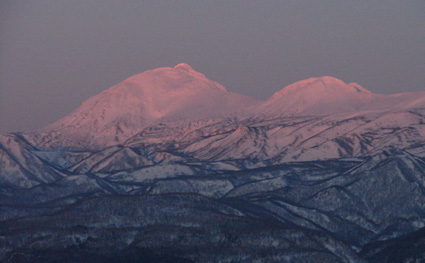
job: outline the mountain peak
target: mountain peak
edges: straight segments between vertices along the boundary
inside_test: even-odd
[[[330,84],[337,84],[342,85],[340,84],[345,84],[343,81],[337,78],[330,76],[322,76],[318,77],[313,77],[295,82],[295,83],[302,84],[309,84],[320,83],[329,85]]]
[[[338,97],[343,94],[347,95],[353,93],[357,93],[370,94],[371,92],[367,90],[358,84],[354,83],[347,84],[341,80],[330,76],[323,76],[319,77],[314,77],[304,80],[299,81],[287,86],[280,91],[275,93],[271,98],[291,95],[298,94],[303,96],[307,96],[319,98],[326,96],[330,97]]]
[[[188,64],[184,63],[181,63],[177,64],[175,67],[174,65],[174,69],[183,70],[190,71],[194,71],[194,69]]]
[[[350,112],[364,108],[374,95],[374,94],[355,83],[348,84],[339,79],[328,76],[314,77],[296,82],[288,86],[277,92],[266,101],[263,106],[263,110],[277,114],[292,115],[319,115]]]
[[[183,120],[193,120],[209,118],[243,109],[258,102],[253,99],[227,91],[225,87],[214,81],[210,80],[187,64],[182,63],[172,67],[164,67],[146,71],[128,78],[120,83],[86,100],[82,105],[69,115],[49,126],[45,130],[55,130],[80,138],[85,136],[91,140],[97,139],[100,144],[121,142],[140,131],[144,127],[157,121],[185,119]]]

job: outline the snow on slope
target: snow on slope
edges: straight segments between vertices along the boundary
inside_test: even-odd
[[[277,92],[264,103],[262,111],[270,114],[301,115],[311,115],[337,113],[355,111],[359,109],[372,100],[373,94],[356,83],[347,84],[340,80],[329,76],[313,78],[305,80],[299,81],[284,88],[281,91]]]
[[[281,91],[277,92],[259,107],[255,109],[256,114],[261,113],[265,115],[291,116],[310,115],[314,116],[342,114],[366,111],[386,111],[396,109],[401,109],[425,106],[425,92],[408,93],[385,95],[372,93],[356,83],[347,84],[340,80],[329,76],[321,76],[299,81],[284,88]]]
[[[73,112],[62,119],[44,129],[55,139],[52,141],[64,140],[65,142],[80,141],[87,143],[103,145],[111,145],[122,142],[138,132],[144,127],[156,121],[176,120],[180,119],[193,120],[216,117],[222,114],[242,110],[247,107],[259,103],[254,99],[227,91],[223,86],[216,82],[208,79],[202,74],[192,69],[189,65],[182,63],[172,68],[167,67],[150,70],[133,76],[89,99]]]
[[[0,135],[0,184],[3,188],[7,186],[29,188],[42,183],[49,183],[65,176],[61,172],[48,165],[46,165],[42,159],[32,153],[35,150],[22,136],[14,134],[10,134],[6,135]]]
[[[338,120],[364,114],[403,110],[425,106],[425,92],[408,93],[387,95],[374,94],[355,83],[347,84],[340,80],[329,76],[318,77],[300,81],[286,87],[272,96],[263,103],[248,97],[229,92],[220,84],[210,80],[183,62],[172,68],[167,67],[150,70],[133,76],[87,100],[71,114],[44,129],[40,134],[30,135],[27,139],[40,147],[47,147],[60,145],[81,148],[94,148],[122,144],[136,135],[144,137],[148,134],[152,134],[150,143],[166,140],[177,140],[186,134],[196,135],[193,131],[214,120],[232,119],[230,128],[247,118],[252,118],[258,121],[282,117],[319,116],[336,116]],[[250,146],[251,139],[262,135],[251,130],[247,133],[237,133],[227,140],[226,152],[232,151],[233,140],[239,140],[238,145],[245,145],[246,151],[231,156],[241,155],[241,157],[254,154],[258,150],[251,147],[269,147],[265,144]],[[205,147],[197,148],[197,151],[204,151],[206,155],[211,155],[213,149],[218,154],[223,154],[223,149],[217,148],[214,143]],[[293,140],[289,135],[277,138],[278,142]],[[327,129],[326,124],[313,129]],[[164,129],[159,126],[160,123],[169,128]],[[271,142],[268,145],[279,145],[275,142]],[[207,130],[205,136],[211,135]],[[214,125],[218,130],[223,128]]]

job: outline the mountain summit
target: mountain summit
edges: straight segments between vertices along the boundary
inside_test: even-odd
[[[355,84],[348,84],[331,77],[312,78],[292,84],[262,103],[227,91],[223,86],[207,78],[186,64],[179,64],[175,67],[150,70],[132,77],[84,102],[76,111],[42,131],[0,135],[0,262],[80,262],[86,258],[96,262],[134,262],[139,259],[150,262],[425,262],[425,92],[385,95],[374,94]]]
[[[269,113],[292,115],[309,115],[326,114],[343,113],[360,110],[373,99],[374,94],[355,83],[348,84],[339,79],[328,76],[310,78],[299,81],[284,88],[272,96],[264,103],[262,111]]]
[[[374,94],[356,83],[346,83],[339,79],[328,76],[322,76],[299,81],[288,86],[277,92],[256,109],[256,112],[266,115],[293,116],[310,115],[308,116],[330,115],[352,113],[358,113],[368,111],[379,111],[398,110],[415,107],[421,107],[425,105],[425,92],[406,93],[394,94]]]
[[[333,77],[327,76],[323,76],[321,77],[315,77],[304,80],[299,81],[292,84],[284,88],[280,91],[275,93],[272,97],[273,98],[281,96],[290,96],[296,93],[304,96],[308,95],[315,98],[320,98],[332,96],[343,96],[349,94],[357,93],[362,94],[370,94],[371,92],[365,89],[358,84],[354,83],[347,84],[341,80]]]
[[[73,137],[80,140],[84,138],[89,141],[100,144],[121,142],[127,139],[148,125],[156,121],[175,120],[179,119],[192,120],[209,118],[239,110],[257,103],[254,99],[227,91],[225,87],[214,81],[210,80],[187,64],[182,63],[172,67],[164,67],[151,70],[135,75],[112,87],[86,100],[82,105],[69,115],[43,129],[46,131],[53,132],[69,138]]]
[[[296,82],[282,89],[264,102],[260,102],[254,99],[227,91],[225,87],[214,81],[210,80],[187,64],[181,63],[173,67],[162,67],[137,74],[106,90],[88,99],[72,113],[42,130],[39,138],[43,138],[41,145],[64,144],[75,146],[89,145],[94,146],[106,146],[124,142],[147,127],[159,123],[181,120],[192,121],[223,117],[229,117],[231,113],[239,112],[237,118],[241,119],[256,116],[267,116],[272,118],[282,116],[310,116],[358,113],[368,111],[401,109],[408,107],[419,107],[425,104],[425,93],[413,93],[386,95],[374,94],[355,83],[346,84],[341,80],[327,76],[312,78]]]

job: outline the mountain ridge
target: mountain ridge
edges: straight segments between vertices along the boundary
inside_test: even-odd
[[[173,67],[164,67],[146,71],[130,77],[116,85],[86,100],[72,113],[40,130],[45,133],[55,133],[77,138],[71,140],[86,138],[86,142],[105,144],[106,140],[110,144],[121,143],[138,132],[145,127],[155,122],[184,119],[193,120],[211,118],[241,110],[258,102],[254,99],[228,91],[223,86],[216,82],[208,79],[202,74],[194,70],[187,64],[181,63]]]
[[[330,76],[298,83],[303,90],[263,102],[254,101],[226,91],[197,73],[188,64],[180,64],[172,68],[162,68],[137,75],[88,100],[82,109],[78,109],[53,127],[41,132],[12,133],[0,136],[0,262],[93,262],[97,261],[216,262],[369,262],[391,258],[388,248],[399,246],[413,248],[398,258],[400,262],[423,262],[425,253],[404,237],[425,240],[425,107],[423,93],[384,95],[368,93],[356,84],[347,84]],[[344,100],[337,112],[326,112],[326,105],[336,106],[332,94],[321,98],[306,97],[311,89],[332,90],[332,84]],[[150,106],[148,99],[165,102],[165,108],[151,109],[162,116],[151,116],[143,110]],[[359,104],[359,108],[343,108],[353,105],[353,94],[367,96],[371,105]],[[307,101],[297,112],[291,106],[296,96]],[[175,102],[175,94],[181,95],[176,108],[167,104]],[[133,114],[134,119],[121,116],[128,111]],[[142,123],[143,114],[153,118]],[[148,82],[161,84],[143,87]]]
[[[76,109],[68,115],[45,127],[37,130],[37,132],[63,132],[69,134],[76,132],[89,123],[88,134],[93,133],[97,135],[112,129],[114,135],[106,136],[114,141],[120,136],[128,138],[144,127],[158,120],[170,121],[175,120],[197,120],[212,118],[236,112],[245,117],[250,117],[259,115],[292,116],[316,116],[320,115],[345,114],[368,111],[386,111],[397,108],[402,109],[406,108],[423,107],[425,103],[425,92],[411,92],[395,94],[374,94],[356,83],[346,83],[339,79],[330,76],[314,77],[298,81],[281,89],[264,101],[259,101],[250,97],[230,92],[222,85],[209,79],[203,74],[193,69],[189,64],[180,63],[172,67],[164,67],[153,69],[134,75],[86,100]]]
[[[347,83],[333,77],[324,76],[322,77],[316,77],[296,82],[275,93],[260,106],[258,111],[266,112],[268,114],[292,116],[309,115],[314,116],[337,115],[371,111],[387,111],[412,107],[421,107],[425,105],[425,92],[414,92],[394,94],[377,94],[373,93],[356,83]]]
[[[68,115],[54,123],[36,132],[36,144],[46,146],[58,145],[81,146],[85,145],[100,146],[110,146],[122,143],[139,133],[145,128],[163,122],[184,122],[205,121],[224,118],[235,118],[239,120],[253,118],[260,118],[337,115],[346,116],[371,112],[380,112],[425,106],[425,92],[388,95],[374,94],[355,83],[347,84],[341,80],[328,76],[310,78],[296,82],[277,92],[265,101],[258,101],[249,97],[231,92],[217,82],[210,80],[187,64],[181,63],[173,67],[165,67],[149,70],[130,77],[118,84],[88,99],[79,107]]]

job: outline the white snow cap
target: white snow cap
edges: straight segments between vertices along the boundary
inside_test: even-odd
[[[318,98],[328,96],[333,96],[334,99],[336,95],[337,96],[341,96],[343,94],[357,93],[370,94],[371,92],[367,90],[358,84],[354,83],[347,84],[341,80],[333,77],[327,76],[323,76],[321,77],[314,77],[304,80],[299,81],[292,84],[275,93],[270,99],[278,97],[298,94],[311,97]]]
[[[140,132],[148,126],[157,123],[176,121],[193,121],[197,120],[233,116],[237,116],[241,119],[246,117],[261,116],[273,117],[278,116],[324,115],[351,113],[368,110],[384,110],[407,107],[417,107],[425,105],[425,93],[385,95],[374,94],[355,83],[347,84],[338,79],[327,76],[302,80],[286,87],[264,102],[260,102],[252,98],[227,91],[225,87],[214,81],[210,80],[187,64],[182,63],[172,67],[164,67],[151,70],[135,75],[87,100],[72,113],[42,130],[51,135],[52,141],[65,142],[70,145],[76,142],[83,144],[104,145],[112,145],[123,142]]]
[[[419,107],[425,105],[425,92],[386,95],[380,94],[374,94],[356,83],[346,83],[339,79],[328,76],[322,76],[299,81],[288,86],[277,92],[262,104],[257,111],[266,114],[289,116],[304,115],[320,115],[341,114],[368,111],[374,111],[398,109],[409,107]]]
[[[261,111],[268,113],[273,113],[281,115],[322,115],[355,111],[359,110],[373,98],[373,94],[358,84],[354,83],[347,84],[341,80],[330,76],[324,76],[320,77],[315,77],[299,81],[288,86],[277,92],[264,103]]]
[[[164,67],[146,71],[135,75],[87,100],[72,113],[55,123],[47,127],[48,130],[60,130],[66,133],[90,135],[103,140],[122,141],[138,132],[149,124],[160,119],[162,120],[181,119],[190,120],[208,118],[242,109],[257,103],[254,99],[227,91],[225,87],[214,81],[210,80],[187,64],[182,63],[172,67]]]

